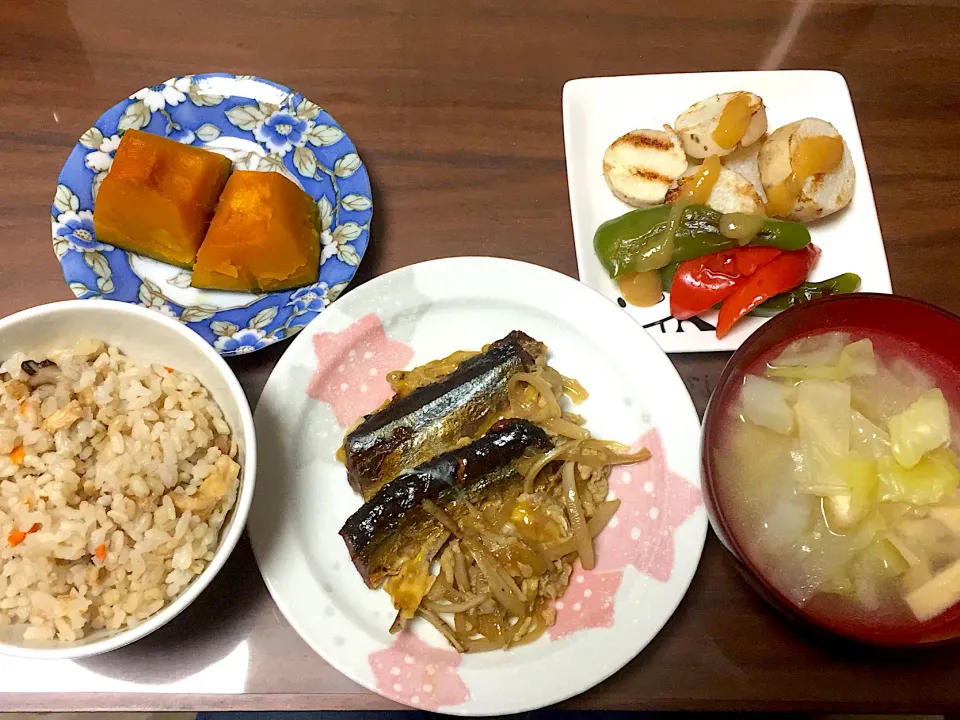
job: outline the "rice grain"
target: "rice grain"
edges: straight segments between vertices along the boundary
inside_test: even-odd
[[[133,360],[98,340],[84,340],[71,349],[30,357],[16,352],[0,364],[0,373],[10,376],[0,387],[0,638],[9,642],[72,642],[98,631],[116,631],[144,621],[177,596],[208,566],[239,490],[238,447],[218,405],[194,376]],[[33,388],[20,364],[27,360],[51,360],[58,366]]]

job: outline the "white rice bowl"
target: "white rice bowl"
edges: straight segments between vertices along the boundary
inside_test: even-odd
[[[167,345],[159,352],[128,357],[110,343],[76,336],[39,344],[6,343],[4,331],[15,317],[0,320],[0,442],[0,651],[32,657],[79,657],[122,646],[159,627],[182,610],[202,590],[223,563],[238,538],[248,511],[253,476],[245,446],[253,432],[243,392],[223,361],[189,330],[154,313],[113,303],[82,303],[78,301],[37,308],[20,314],[42,314],[50,307],[74,312],[77,306],[111,305],[123,315],[149,316],[142,332]],[[205,377],[210,389],[191,373],[138,359],[144,356],[170,362],[172,355]],[[226,400],[229,422],[212,394]],[[56,365],[38,367],[46,359]]]

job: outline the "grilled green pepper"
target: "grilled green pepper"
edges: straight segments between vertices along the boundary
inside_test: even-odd
[[[677,262],[740,246],[736,239],[723,236],[720,229],[721,213],[703,205],[691,205],[683,210],[675,235],[672,253],[666,230],[671,205],[660,205],[649,208],[634,210],[602,224],[595,233],[594,246],[599,259],[612,278],[631,272],[641,272],[659,269],[672,262]],[[776,247],[785,250],[798,250],[809,244],[811,236],[803,224],[786,221],[768,219],[751,244]]]
[[[862,279],[854,273],[847,273],[819,282],[805,282],[793,290],[775,296],[753,309],[752,314],[766,317],[775,315],[789,308],[822,298],[837,294],[846,294],[856,292],[860,285]]]

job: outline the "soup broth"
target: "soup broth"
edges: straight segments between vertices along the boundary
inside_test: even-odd
[[[732,393],[713,454],[718,493],[733,534],[751,562],[784,597],[829,625],[841,621],[880,630],[938,621],[960,600],[960,507],[956,399],[944,396],[942,368],[918,362],[904,345],[891,337],[831,332],[806,338],[774,350],[747,371],[737,392]]]

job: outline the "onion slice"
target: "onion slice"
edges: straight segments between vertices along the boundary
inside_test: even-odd
[[[552,434],[559,435],[579,440],[585,440],[591,437],[590,432],[585,428],[572,422],[563,418],[553,418],[542,423],[543,429]]]
[[[538,373],[518,373],[510,377],[508,384],[508,390],[521,382],[525,382],[533,386],[540,394],[541,399],[545,402],[545,412],[540,420],[544,421],[555,418],[559,418],[562,413],[550,383]]]
[[[572,451],[578,447],[580,441],[575,440],[557,446],[552,450],[541,456],[529,469],[524,479],[524,492],[529,493],[533,492],[535,480],[543,468],[551,462],[559,458],[567,452]]]
[[[459,602],[465,600],[469,595],[461,592],[450,586],[446,581],[441,574],[436,576],[431,590],[426,597],[431,600],[435,600],[444,599]]]
[[[623,454],[617,453],[608,456],[608,465],[623,465],[636,464],[651,459],[651,452],[646,448],[642,448],[634,453]]]
[[[545,632],[549,626],[543,619],[542,617],[538,615],[535,620],[536,624],[533,629],[529,629],[526,634],[512,643],[511,647],[515,647],[527,644],[540,638]]]
[[[472,653],[487,652],[504,648],[502,641],[496,641],[483,637],[475,638],[466,639],[464,643],[467,652]]]
[[[589,393],[580,382],[573,378],[561,375],[564,393],[575,404],[579,404],[589,398]]]
[[[430,500],[425,499],[422,504],[424,510],[434,517],[439,522],[453,535],[457,537],[462,537],[462,532],[458,525],[453,520],[450,516]]]
[[[466,593],[472,592],[472,588],[470,582],[465,559],[458,543],[453,546],[454,560],[454,574],[456,582],[460,590]]]
[[[429,609],[439,614],[459,613],[468,611],[484,603],[490,597],[485,594],[480,594],[459,603],[440,603],[430,600],[425,600],[424,605]]]
[[[595,565],[595,557],[593,548],[592,539],[587,529],[587,523],[584,516],[574,474],[575,464],[571,461],[567,461],[561,471],[563,500],[573,529],[573,537],[582,568],[588,571],[593,569]]]
[[[595,538],[606,526],[619,508],[621,501],[617,498],[598,505],[594,514],[586,524],[591,538]],[[577,550],[575,539],[571,537],[559,543],[547,547],[543,552],[544,557],[550,561],[555,561]]]
[[[516,587],[515,582],[508,585],[500,571],[499,563],[480,543],[472,538],[463,538],[463,544],[473,556],[480,570],[486,578],[491,591],[498,602],[511,613],[518,616],[524,614],[526,610],[522,597],[518,591],[514,594]]]
[[[422,606],[418,610],[418,615],[422,617],[435,627],[454,648],[458,652],[463,653],[465,648],[448,624],[434,612]]]

